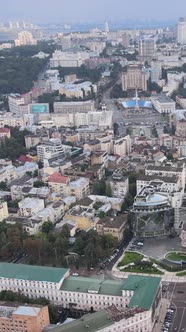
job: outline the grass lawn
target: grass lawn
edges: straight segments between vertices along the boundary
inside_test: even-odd
[[[184,271],[176,273],[176,276],[181,276],[179,277],[183,276],[186,276],[186,271]]]
[[[171,253],[166,255],[166,259],[169,259],[173,261],[179,261],[183,260],[186,261],[186,253],[173,252]]]
[[[124,256],[122,260],[118,265],[118,267],[128,265],[130,263],[134,263],[138,262],[142,260],[144,256],[136,252],[130,252],[126,251]]]
[[[128,272],[139,273],[152,274],[163,275],[164,273],[156,268],[155,267],[143,264],[140,268],[140,265],[136,266],[127,267],[121,270],[123,272]]]

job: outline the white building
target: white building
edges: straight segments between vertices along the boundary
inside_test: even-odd
[[[84,62],[86,60],[90,58],[90,53],[85,51],[77,52],[76,53],[72,52],[65,52],[58,50],[56,50],[53,54],[51,59],[50,60],[50,68],[67,67],[80,67]]]
[[[18,203],[19,207],[19,215],[24,217],[28,217],[32,216],[38,212],[44,209],[44,201],[43,199],[31,198],[28,197],[22,200]]]
[[[182,45],[186,44],[186,19],[182,17],[181,19],[180,17],[177,27],[177,42]]]
[[[6,182],[8,184],[15,179],[17,175],[16,174],[16,168],[12,165],[7,165],[9,166],[5,166],[1,168],[0,169],[0,182]]]
[[[78,101],[76,102],[54,102],[54,113],[62,113],[66,114],[71,113],[86,113],[90,111],[94,111],[95,109],[95,105],[94,101],[88,101],[80,102],[82,101]]]
[[[50,300],[52,303],[59,304],[65,308],[75,308],[89,311],[91,308],[96,311],[102,310],[114,305],[116,314],[117,310],[124,312],[128,307],[128,312],[133,309],[133,314],[128,314],[127,320],[125,316],[120,315],[120,319],[116,319],[112,320],[110,316],[110,322],[102,329],[96,330],[108,332],[115,331],[121,332],[123,331],[127,332],[131,331],[138,332],[141,330],[151,332],[158,314],[161,298],[161,279],[157,277],[150,277],[133,275],[129,275],[127,279],[123,280],[106,280],[90,278],[69,276],[69,270],[67,269],[7,263],[0,263],[0,291],[5,290],[9,290],[21,293],[31,298],[37,298],[44,297]],[[68,329],[73,332],[73,328]]]
[[[175,111],[175,107],[176,105],[175,101],[165,95],[161,94],[156,96],[151,97],[151,101],[154,107],[159,113],[164,114],[162,113],[167,113],[167,114],[171,113]]]
[[[59,157],[59,156],[63,155],[63,148],[61,143],[60,140],[56,139],[51,139],[37,146],[37,153],[38,161],[44,161],[44,159],[48,160],[55,157]]]
[[[112,196],[114,197],[118,197],[125,198],[129,191],[129,182],[128,177],[124,177],[119,171],[115,171],[112,176],[109,182],[111,187],[112,192]]]

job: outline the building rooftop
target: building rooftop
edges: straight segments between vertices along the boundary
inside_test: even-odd
[[[12,313],[16,315],[27,316],[37,316],[40,311],[41,308],[40,307],[24,306],[20,306]]]
[[[109,295],[122,296],[122,291],[124,283],[124,281],[114,280],[104,280],[92,278],[88,278],[77,276],[78,277],[72,276],[64,280],[64,281],[61,287],[61,290],[66,291],[78,292],[85,293],[96,293],[105,295]]]
[[[174,100],[173,100],[169,97],[163,94],[159,94],[161,95],[158,95],[152,98],[152,100],[155,100],[159,102],[160,103],[175,103]]]
[[[63,176],[59,173],[55,173],[51,175],[50,175],[48,179],[48,182],[52,182],[57,183],[67,184],[69,179],[68,177],[64,176]]]
[[[158,171],[173,172],[182,172],[183,170],[183,168],[181,167],[165,166],[154,166],[148,165],[150,166],[147,166],[146,170],[149,171],[147,170],[152,171],[150,170],[154,171]]]
[[[51,282],[58,283],[67,274],[69,270],[64,268],[58,268],[42,266],[36,266],[20,264],[6,263],[0,263],[0,278],[18,279],[23,280],[36,281]]]
[[[82,318],[61,326],[57,326],[50,330],[45,329],[44,331],[59,332],[94,332],[111,325],[115,322],[108,316],[107,311],[103,310],[101,311],[83,316]]]
[[[129,308],[133,307],[137,307],[136,306],[140,308],[149,310],[151,307],[157,293],[160,284],[161,278],[157,277],[150,277],[144,276],[130,275],[126,281],[124,285],[124,289],[134,291],[133,297],[132,298],[129,304]]]
[[[115,217],[106,217],[102,218],[98,221],[97,225],[103,225],[103,227],[108,228],[112,228],[116,229],[115,228],[119,229],[123,224],[127,222],[127,219],[128,215],[124,214],[126,215],[122,215]]]

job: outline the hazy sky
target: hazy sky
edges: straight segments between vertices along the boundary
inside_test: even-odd
[[[37,23],[54,22],[65,23],[72,22],[101,22],[106,20],[111,21],[130,19],[155,19],[159,20],[166,19],[176,19],[180,16],[186,16],[186,0],[178,0],[174,2],[170,0],[0,0],[0,20],[17,19],[28,19]]]

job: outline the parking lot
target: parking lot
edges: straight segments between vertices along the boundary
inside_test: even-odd
[[[167,331],[174,332],[172,331],[179,332],[186,332],[186,283],[170,283],[167,288],[167,290],[164,295],[164,296],[170,300],[171,304],[171,306],[176,309],[175,310],[173,319],[173,323],[171,325],[169,330]]]

